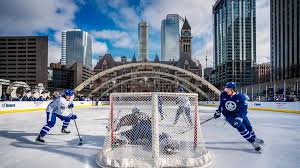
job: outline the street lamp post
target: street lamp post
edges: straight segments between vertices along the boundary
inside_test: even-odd
[[[286,97],[286,81],[284,79],[284,101]]]
[[[268,95],[268,87],[266,83],[266,96],[265,94],[266,98],[266,102],[267,101]]]
[[[253,88],[253,84],[251,89],[252,97],[252,101],[254,101],[254,97]]]
[[[260,85],[259,83],[259,87],[258,96],[260,102]]]
[[[297,80],[297,84],[296,87],[297,93],[296,94],[298,98],[299,96],[299,92],[298,94],[299,86],[299,80]]]
[[[276,91],[276,83],[274,81],[273,88],[273,98],[275,101]]]

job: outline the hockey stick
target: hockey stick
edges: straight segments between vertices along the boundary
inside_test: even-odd
[[[74,121],[75,125],[78,135],[80,141],[78,145],[83,145],[83,143],[78,130],[77,124],[75,120],[74,118]]]
[[[78,135],[80,141],[78,145],[83,145],[83,143],[80,135],[79,132],[76,121],[75,120],[74,118],[73,122],[74,120],[75,125]],[[71,111],[73,115],[73,110],[71,107]]]
[[[210,118],[200,123],[200,125],[201,125],[215,118],[213,117]]]

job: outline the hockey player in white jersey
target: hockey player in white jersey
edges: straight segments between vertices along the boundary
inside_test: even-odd
[[[53,101],[47,106],[46,113],[47,117],[47,121],[46,125],[42,128],[36,140],[37,143],[45,143],[45,141],[43,138],[50,130],[55,124],[56,122],[56,117],[63,121],[63,125],[61,129],[62,134],[63,133],[68,134],[71,132],[67,130],[66,130],[69,124],[70,120],[75,119],[78,117],[67,110],[65,109],[70,109],[74,107],[74,105],[72,102],[73,96],[74,98],[74,93],[72,89],[67,89],[62,96],[58,96],[54,97]]]
[[[192,121],[191,112],[191,105],[188,97],[186,96],[179,96],[177,99],[177,104],[179,105],[179,109],[178,107],[177,112],[175,118],[174,125],[178,123],[177,122],[178,120],[180,115],[184,113],[187,118],[190,125],[191,126],[193,125]],[[177,92],[184,93],[184,89],[181,87],[179,87]]]

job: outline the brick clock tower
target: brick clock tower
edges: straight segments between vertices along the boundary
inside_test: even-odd
[[[180,57],[188,57],[192,58],[191,57],[192,52],[191,54],[192,43],[191,28],[186,18],[185,17],[184,23],[181,30],[180,45]]]

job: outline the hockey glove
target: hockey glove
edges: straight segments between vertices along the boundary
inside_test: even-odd
[[[68,106],[69,110],[70,109],[74,108],[74,104],[72,103],[71,102]]]
[[[219,110],[216,110],[215,114],[214,112],[214,118],[216,119],[220,117],[221,116],[221,112]]]
[[[74,120],[78,118],[77,117],[74,113],[70,118],[70,119]]]

